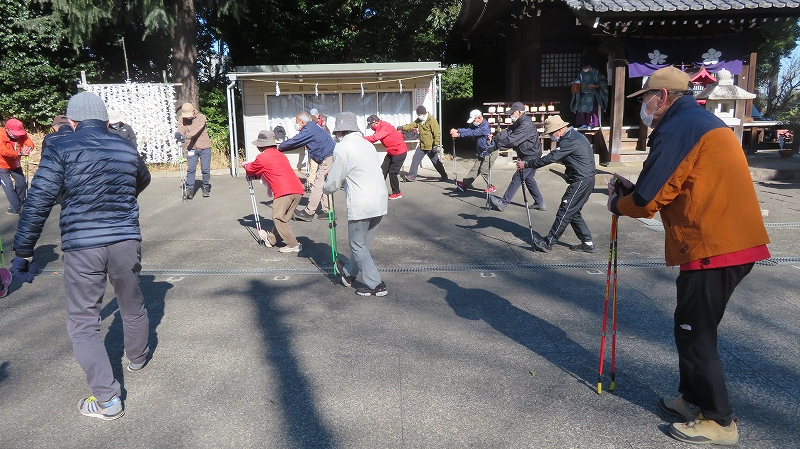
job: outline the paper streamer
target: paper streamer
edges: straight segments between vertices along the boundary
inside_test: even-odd
[[[275,88],[276,92],[276,97],[279,96],[280,96],[280,91],[279,84],[276,80],[276,84]]]

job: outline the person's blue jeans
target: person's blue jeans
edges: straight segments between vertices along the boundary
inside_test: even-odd
[[[210,173],[211,151],[210,147],[205,149],[200,149],[188,150],[187,159],[187,187],[194,193],[196,172],[198,158],[200,159],[203,189],[210,189]]]

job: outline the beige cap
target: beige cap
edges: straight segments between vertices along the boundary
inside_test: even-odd
[[[568,122],[563,121],[560,115],[553,115],[549,117],[544,121],[544,129],[543,134],[550,134],[556,131],[569,125]]]
[[[672,66],[656,70],[649,78],[642,89],[634,93],[627,96],[627,98],[633,98],[651,90],[657,90],[664,89],[672,91],[682,91],[689,90],[690,76],[681,70]]]
[[[190,103],[184,103],[181,108],[181,116],[185,118],[193,117],[195,110],[194,106]]]
[[[270,130],[261,130],[258,135],[257,140],[252,141],[253,145],[259,148],[265,147],[276,146],[277,144],[274,132]]]

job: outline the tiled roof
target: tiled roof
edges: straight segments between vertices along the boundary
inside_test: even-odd
[[[692,11],[715,11],[782,8],[800,8],[800,0],[719,0],[715,1],[703,0],[565,0],[570,7],[576,10],[583,10],[601,13],[608,12],[669,12]]]

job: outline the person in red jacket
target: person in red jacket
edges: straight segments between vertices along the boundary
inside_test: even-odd
[[[27,193],[27,180],[20,164],[21,156],[28,156],[34,148],[34,144],[25,131],[21,121],[12,118],[5,123],[5,127],[0,128],[0,181],[10,204],[7,213],[19,215],[21,209],[26,199]]]
[[[278,150],[274,132],[269,130],[261,130],[256,141],[252,142],[260,152],[253,162],[244,164],[244,168],[248,176],[259,177],[265,180],[274,194],[273,209],[272,217],[274,226],[265,240],[267,246],[272,247],[282,240],[286,245],[279,248],[282,253],[299,252],[303,246],[298,242],[289,224],[290,220],[304,193],[304,187],[292,168],[286,156]]]
[[[375,134],[363,138],[372,143],[379,141],[385,146],[387,153],[382,164],[384,179],[389,176],[392,193],[388,196],[389,200],[399,199],[402,198],[402,193],[399,187],[399,182],[398,175],[406,158],[408,150],[407,146],[401,133],[393,126],[388,122],[380,120],[377,115],[370,115],[367,120],[367,126],[373,130]]]

